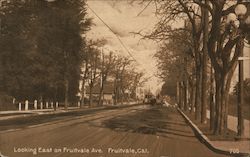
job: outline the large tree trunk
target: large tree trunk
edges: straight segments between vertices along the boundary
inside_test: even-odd
[[[200,120],[201,118],[201,71],[200,67],[197,67],[196,80],[196,90],[195,94],[196,92],[195,101],[195,118],[196,120]]]
[[[215,123],[214,130],[214,134],[217,135],[219,134],[219,128],[220,124],[221,120],[220,122],[221,115],[220,117],[221,111],[221,107],[220,109],[221,103],[220,104],[221,100],[221,91],[220,93],[222,86],[221,88],[221,83],[219,78],[217,77],[220,77],[215,74],[216,83],[215,100]]]
[[[225,116],[226,108],[226,104],[225,100],[226,96],[228,93],[225,89],[226,76],[225,76],[224,72],[215,72],[216,84],[216,112],[215,121],[214,134],[218,135],[219,134],[223,134],[225,130],[224,129],[223,124]]]
[[[238,137],[244,137],[244,122],[242,110],[242,106],[244,103],[244,97],[243,93],[244,85],[243,83],[244,79],[244,65],[243,60],[239,60],[239,72],[238,93],[238,102],[237,106],[238,118],[238,126],[237,133]],[[236,47],[236,49],[240,57],[243,57],[244,47],[244,40],[242,37],[237,44]]]
[[[206,124],[207,122],[207,116],[206,112],[207,108],[207,97],[208,99],[207,94],[207,57],[204,57],[203,60],[202,75],[201,87],[202,91],[201,92],[201,123]],[[206,56],[208,55],[202,54]]]
[[[180,95],[179,89],[180,91],[179,82],[178,80],[176,83],[176,102],[179,106],[180,100],[179,102],[180,98],[180,96],[179,93]]]
[[[227,129],[228,110],[228,106],[229,94],[230,86],[233,74],[236,68],[237,63],[233,63],[235,64],[231,67],[233,68],[226,72],[228,73],[222,72],[216,72],[215,76],[216,78],[216,116],[215,116],[216,118],[214,130],[214,134],[225,134]]]
[[[188,81],[187,78],[184,82],[184,89],[183,87],[184,93],[184,110],[187,111],[188,109]]]
[[[196,95],[195,81],[193,77],[192,80],[191,90],[190,101],[190,106],[191,110],[190,108],[190,113],[194,113],[195,111],[194,112],[195,106],[194,108],[195,102],[195,93]]]
[[[105,81],[103,79],[102,82],[99,95],[98,102],[98,106],[103,105],[103,98],[102,100],[104,93],[104,85]]]
[[[220,93],[221,91],[221,98],[220,98],[221,100],[220,105],[221,103],[220,109],[221,107],[220,119],[219,134],[224,134],[225,132],[224,126],[224,122],[226,117],[226,112],[225,114],[226,110],[226,101],[225,103],[226,98],[225,83],[225,78],[223,82],[221,82],[222,85]]]
[[[83,79],[82,86],[82,94],[81,107],[80,105],[81,109],[85,104],[85,99],[84,101],[85,97],[85,83],[86,83],[85,79]]]
[[[213,131],[214,131],[215,119],[215,88],[214,77],[213,68],[211,65],[210,78],[210,130]]]
[[[227,123],[228,117],[227,119],[228,115],[228,107],[229,95],[230,87],[233,75],[235,70],[237,66],[237,62],[236,61],[228,73],[226,80],[225,87],[225,116],[223,126],[225,131],[227,128]]]
[[[184,99],[183,97],[184,103],[184,110],[187,111],[188,109],[188,85],[189,87],[188,79],[187,64],[188,66],[187,62],[187,58],[185,55],[184,60],[184,74],[183,89],[183,93]]]
[[[91,107],[93,104],[93,85],[90,85],[89,88],[89,106]]]
[[[184,99],[183,94],[184,96],[183,91],[183,82],[180,82],[179,88],[180,86],[179,90],[180,94],[179,92],[179,108],[182,109],[183,109],[183,97]]]
[[[69,86],[69,81],[66,77],[64,81],[65,91],[65,100],[64,98],[65,109],[68,109],[68,100]]]
[[[124,103],[124,95],[125,93],[123,89],[121,89],[121,105],[125,104]]]

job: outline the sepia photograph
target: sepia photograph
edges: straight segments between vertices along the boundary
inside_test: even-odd
[[[0,0],[0,157],[250,157],[250,0]]]

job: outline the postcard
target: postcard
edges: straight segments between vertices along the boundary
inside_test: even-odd
[[[250,0],[89,0],[0,0],[0,157],[230,157],[250,157],[250,35]]]

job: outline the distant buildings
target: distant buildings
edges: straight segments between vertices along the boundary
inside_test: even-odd
[[[113,104],[114,88],[114,83],[112,82],[108,82],[104,85],[103,92],[103,102],[104,106],[106,104]],[[96,84],[93,88],[92,91],[93,101],[94,101],[98,102],[101,88],[100,84]],[[85,98],[89,99],[90,94],[90,90],[89,86],[87,86],[86,91]]]

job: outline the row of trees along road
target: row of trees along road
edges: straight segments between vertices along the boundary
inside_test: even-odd
[[[0,10],[1,27],[0,38],[0,92],[14,97],[19,101],[39,99],[41,101],[64,101],[66,108],[68,105],[68,101],[76,101],[76,95],[79,91],[79,84],[81,69],[81,64],[84,58],[85,50],[86,40],[83,36],[90,28],[91,20],[86,17],[86,6],[85,1],[81,0],[76,1],[72,0],[59,0],[51,2],[44,0],[20,0],[16,1],[7,1],[2,3]]]
[[[145,35],[137,32],[145,38],[161,41],[162,44],[155,56],[158,60],[158,66],[161,72],[160,75],[167,83],[172,82],[176,82],[177,86],[177,91],[178,103],[180,108],[186,110],[190,108],[190,112],[195,114],[196,119],[203,123],[207,123],[206,114],[206,110],[208,107],[208,101],[210,97],[210,128],[214,134],[225,134],[227,129],[228,103],[230,85],[232,77],[238,62],[238,58],[241,54],[244,46],[244,40],[249,43],[249,7],[249,2],[245,2],[241,0],[234,1],[228,0],[170,0],[166,1],[158,0],[151,0],[152,4],[156,4],[156,13],[160,18],[153,31]],[[235,19],[231,20],[229,18],[235,10],[240,3],[248,8],[246,15],[240,15],[239,20]],[[180,20],[185,21],[185,27],[171,27],[172,24]],[[237,133],[240,137],[242,134],[242,129]]]
[[[82,63],[82,72],[83,70],[82,79],[82,97],[81,106],[85,105],[85,97],[86,97],[85,93],[87,90],[87,86],[89,89],[89,105],[94,105],[93,98],[93,90],[96,86],[100,86],[99,96],[97,104],[102,106],[103,101],[103,97],[105,85],[110,82],[113,84],[114,104],[117,104],[118,102],[123,103],[124,100],[129,98],[136,99],[136,90],[144,84],[148,80],[144,76],[144,72],[140,72],[134,68],[136,63],[132,60],[127,57],[123,56],[115,55],[115,52],[106,49],[105,46],[106,42],[104,39],[94,40],[89,40],[86,45],[86,51],[84,59]],[[130,97],[126,96],[127,92],[130,92]]]
[[[114,83],[115,103],[119,101],[123,102],[126,91],[130,91],[130,96],[135,99],[136,93],[136,89],[146,81],[143,77],[144,74],[134,69],[135,62],[126,57],[119,56],[115,56],[112,51],[105,55],[101,52],[106,42],[105,40],[87,41],[85,33],[91,28],[91,19],[86,17],[86,5],[84,0],[58,0],[49,2],[46,0],[26,0],[22,1],[5,1],[1,3],[0,14],[1,23],[0,42],[0,94],[14,97],[18,101],[31,100],[64,102],[66,109],[70,101],[74,102],[78,101],[79,85],[80,80],[82,80],[82,88],[86,85],[90,87],[90,104],[92,104],[92,90],[94,86],[101,83],[98,105],[102,103],[102,98],[104,86],[109,78],[113,79]],[[82,89],[82,97],[84,97],[84,89]],[[82,105],[84,105],[84,99],[82,99]]]

